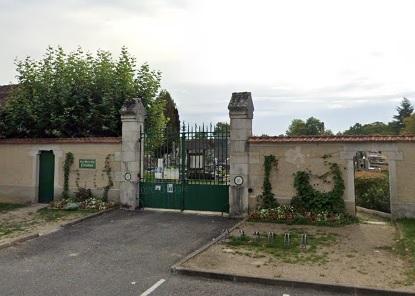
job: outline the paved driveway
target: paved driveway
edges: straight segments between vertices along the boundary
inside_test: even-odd
[[[275,287],[243,284],[186,277],[170,274],[169,267],[181,258],[204,244],[221,233],[223,229],[231,227],[237,221],[218,217],[212,217],[162,212],[129,212],[117,210],[83,222],[46,236],[26,242],[18,246],[0,250],[0,295],[101,295],[139,295],[162,279],[167,280],[151,295],[239,295],[243,294],[260,295],[282,295],[283,291],[295,295],[330,295],[313,291],[284,291]]]

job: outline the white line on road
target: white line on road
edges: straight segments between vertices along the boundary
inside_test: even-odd
[[[159,281],[155,283],[155,284],[140,295],[141,296],[147,296],[149,295],[154,291],[161,285],[165,282],[165,279],[160,279]]]

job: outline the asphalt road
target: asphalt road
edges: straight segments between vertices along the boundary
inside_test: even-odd
[[[41,296],[58,295],[140,295],[157,283],[161,284],[150,295],[280,295],[287,294],[291,296],[314,295],[347,295],[321,292],[307,289],[290,289],[271,286],[238,283],[175,275],[171,274],[169,270],[170,266],[221,233],[224,229],[232,226],[237,221],[220,217],[212,217],[175,213],[143,211],[139,212],[131,212],[116,210],[66,228],[54,233],[0,251],[0,295],[37,295]]]

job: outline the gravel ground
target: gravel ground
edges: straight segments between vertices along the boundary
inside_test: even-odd
[[[295,264],[287,263],[266,253],[258,253],[250,251],[243,247],[231,247],[224,242],[215,245],[183,265],[187,267],[200,268],[216,271],[230,272],[242,275],[250,275],[308,281],[345,284],[351,284],[359,286],[415,291],[415,285],[405,286],[406,272],[409,268],[408,264],[395,254],[392,249],[397,237],[397,229],[389,223],[380,224],[357,224],[338,227],[292,226],[276,224],[260,223],[248,223],[241,226],[247,235],[253,236],[254,231],[282,233],[295,229],[310,234],[328,234],[336,237],[336,243],[318,248],[317,254],[324,255],[328,262],[322,263],[299,262]],[[231,235],[239,235],[238,228]]]

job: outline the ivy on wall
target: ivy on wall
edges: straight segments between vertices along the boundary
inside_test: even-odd
[[[104,188],[103,199],[103,201],[107,202],[108,200],[108,196],[109,190],[114,186],[111,173],[111,170],[112,172],[110,160],[111,158],[111,154],[108,154],[105,159],[105,162],[103,172],[107,175],[108,179],[108,183],[107,184]]]
[[[266,209],[272,208],[276,208],[278,205],[278,203],[274,196],[272,192],[272,186],[270,180],[270,176],[272,168],[273,167],[277,168],[278,162],[278,161],[274,155],[267,155],[269,156],[264,156],[264,170],[263,191],[261,195],[257,197],[261,202],[261,208]]]
[[[329,172],[317,177],[324,182],[329,183],[326,178],[331,177],[333,184],[333,189],[328,192],[321,192],[315,189],[310,183],[312,175],[310,171],[299,171],[294,174],[294,186],[297,191],[297,195],[292,200],[290,204],[297,208],[315,212],[326,211],[330,213],[343,213],[345,210],[345,206],[343,196],[345,190],[345,186],[340,167],[337,163],[328,162],[327,159],[331,157],[330,155],[325,155],[322,157],[324,160],[324,164],[329,166]]]
[[[64,167],[63,166],[64,172],[64,185],[62,195],[63,198],[65,199],[69,198],[69,179],[71,166],[73,165],[74,161],[74,157],[73,153],[69,152],[67,152],[65,156]]]

